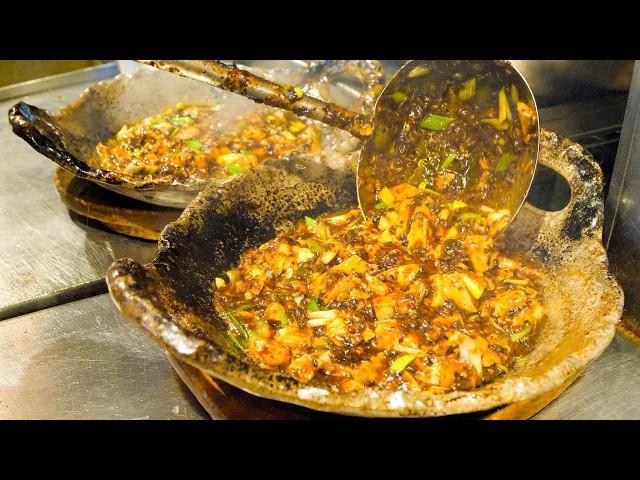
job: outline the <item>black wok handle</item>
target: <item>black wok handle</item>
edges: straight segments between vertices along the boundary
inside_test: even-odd
[[[270,81],[238,68],[234,65],[227,65],[215,60],[137,60],[141,63],[182,76],[210,84],[218,88],[238,94],[260,103],[291,111],[298,115],[308,117],[334,127],[344,130],[361,139],[369,137],[373,133],[372,119],[364,115],[353,112],[338,105],[305,95],[300,88],[286,86]]]
[[[539,162],[555,171],[566,179],[571,190],[571,196],[568,204],[562,210],[555,212],[546,212],[542,220],[543,224],[542,230],[574,242],[585,236],[602,239],[604,210],[603,195],[603,175],[599,166],[590,154],[577,144],[548,131],[542,129],[541,136],[541,145],[545,146],[540,152]]]
[[[37,151],[71,173],[82,178],[96,180],[98,169],[92,167],[76,156],[71,154],[65,145],[65,140],[61,130],[57,125],[55,117],[47,111],[21,101],[14,105],[8,112],[8,118],[14,133],[25,141]]]

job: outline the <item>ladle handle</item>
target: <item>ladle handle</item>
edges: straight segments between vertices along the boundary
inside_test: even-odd
[[[307,117],[348,132],[357,137],[363,139],[371,135],[373,130],[370,117],[353,112],[333,103],[326,102],[303,94],[299,88],[291,86],[286,86],[264,79],[244,70],[239,69],[234,65],[228,65],[215,60],[138,60],[138,62],[179,75],[210,84],[214,86],[246,97],[254,101],[290,111],[300,116]]]

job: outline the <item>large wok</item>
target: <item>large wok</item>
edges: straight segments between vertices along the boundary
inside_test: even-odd
[[[540,163],[560,173],[567,181],[572,192],[569,204],[559,212],[544,212],[526,204],[504,236],[507,247],[528,252],[544,264],[547,272],[543,285],[547,317],[540,327],[533,352],[517,362],[513,370],[497,380],[474,390],[438,394],[378,390],[372,388],[355,394],[341,394],[319,385],[304,385],[289,377],[263,370],[241,358],[229,343],[225,323],[213,309],[214,278],[234,266],[243,251],[258,245],[273,237],[279,229],[305,216],[357,205],[354,175],[329,170],[320,163],[307,159],[275,161],[221,186],[212,185],[199,194],[177,221],[167,226],[162,234],[157,255],[150,264],[141,265],[129,259],[118,260],[108,269],[107,280],[112,298],[122,313],[177,358],[243,390],[259,396],[300,405],[318,410],[352,415],[386,417],[405,416],[436,416],[487,410],[514,402],[531,399],[562,385],[601,353],[612,339],[623,308],[623,292],[607,270],[607,260],[601,240],[603,214],[602,173],[590,155],[578,145],[547,131],[542,131]]]

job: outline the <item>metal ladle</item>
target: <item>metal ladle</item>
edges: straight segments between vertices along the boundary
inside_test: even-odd
[[[264,79],[231,65],[209,60],[139,60],[145,64],[186,77],[205,82],[222,89],[242,95],[257,102],[284,109],[346,131],[364,141],[360,153],[357,172],[358,199],[363,213],[367,218],[378,203],[377,194],[382,187],[422,179],[423,188],[437,190],[438,174],[458,182],[453,194],[482,197],[481,203],[492,208],[509,209],[512,220],[524,202],[534,176],[539,150],[539,124],[536,103],[528,84],[516,69],[507,61],[410,60],[393,75],[377,99],[373,117],[355,113],[337,105],[308,96],[298,87],[283,85]],[[468,102],[460,110],[465,118],[455,119],[440,114],[446,101]],[[475,118],[479,111],[474,96],[494,115],[489,118]],[[454,151],[460,157],[457,171],[450,169],[452,161],[444,157],[446,151]],[[487,168],[487,157],[491,157],[494,164]]]

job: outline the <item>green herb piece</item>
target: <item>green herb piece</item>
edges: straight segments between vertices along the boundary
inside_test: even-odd
[[[140,157],[142,153],[142,149],[135,149],[132,153],[134,157]]]
[[[506,95],[505,88],[501,88],[499,92],[498,98],[499,102],[499,110],[498,117],[500,121],[511,120],[512,118],[511,112]]]
[[[226,317],[230,325],[227,331],[227,334],[236,347],[241,350],[245,350],[247,345],[248,340],[250,336],[250,332],[236,319],[232,312],[233,308],[232,310],[226,312],[221,315]],[[233,326],[235,328],[230,328]]]
[[[292,121],[289,126],[288,128],[289,132],[295,134],[299,133],[303,131],[307,128],[307,126],[304,122],[300,121]]]
[[[184,142],[186,146],[191,149],[200,151],[202,150],[204,145],[199,141],[197,140],[188,140]]]
[[[500,156],[496,165],[495,170],[497,172],[501,172],[505,171],[511,162],[515,159],[515,155],[513,153],[509,152],[505,152]]]
[[[248,149],[242,149],[241,152],[243,155],[248,156],[252,154],[252,151]]]
[[[510,338],[513,343],[516,343],[528,336],[531,331],[531,324],[527,324],[527,326],[525,327],[520,331],[512,335]]]
[[[305,216],[305,223],[307,227],[312,227],[316,225],[317,223],[317,221],[311,217]]]
[[[179,110],[183,110],[186,106],[186,104],[182,102],[178,102],[176,105],[176,109]]]
[[[375,205],[374,208],[378,210],[383,210],[388,208],[388,205],[383,201],[381,201]]]
[[[237,164],[233,163],[235,164],[229,164],[226,169],[227,173],[231,174],[232,175],[238,175],[242,173],[243,172],[243,168]]]
[[[419,124],[420,128],[437,131],[442,130],[446,128],[452,124],[456,120],[453,118],[439,115],[435,114],[430,114],[422,120]]]
[[[193,118],[189,117],[177,117],[172,120],[173,124],[177,126],[186,126],[191,125],[196,122]]]
[[[422,181],[418,186],[419,189],[423,190],[428,193],[438,196],[439,196],[443,195],[439,192],[434,190],[427,187],[427,183],[426,181]]]
[[[502,131],[507,129],[509,127],[509,123],[507,121],[501,120],[498,118],[491,118],[487,119],[481,119],[481,122],[492,126],[498,130]]]
[[[467,212],[458,216],[458,219],[462,221],[475,220],[477,220],[483,218],[481,214],[473,212]]]
[[[506,373],[508,370],[509,369],[505,366],[499,363],[495,363],[494,366],[502,373]]]
[[[445,159],[442,164],[441,168],[445,169],[449,167],[453,162],[456,158],[455,154],[454,153],[450,153]]]
[[[232,330],[227,330],[227,334],[234,345],[235,346],[242,351],[246,350],[248,341],[248,338],[238,338]]]
[[[407,95],[400,91],[395,92],[389,97],[397,104],[402,104],[407,99]]]
[[[170,134],[170,136],[174,136],[179,132],[179,128],[175,127],[177,128],[174,128]]]
[[[458,200],[454,200],[446,204],[447,208],[448,208],[453,211],[461,210],[462,209],[468,206],[465,202]]]
[[[412,69],[410,73],[408,74],[407,78],[411,79],[420,77],[425,75],[429,73],[429,68],[425,66],[416,66],[416,67]]]
[[[390,370],[396,373],[400,373],[416,358],[416,354],[405,354],[396,358],[392,363],[390,367]]]
[[[321,310],[321,308],[317,300],[318,299],[313,298],[307,303],[306,310],[313,312],[316,312]]]
[[[229,310],[223,313],[223,315],[237,313],[235,312],[240,312],[250,310],[255,306],[252,304],[244,304]]]
[[[415,170],[411,177],[410,176],[409,183],[410,183],[414,185],[419,184],[424,181],[424,159],[422,158],[420,159],[419,159]]]
[[[512,84],[511,87],[511,98],[514,104],[517,104],[519,100],[519,96],[518,91],[515,85]]]
[[[475,77],[465,82],[464,87],[460,91],[458,95],[461,100],[467,100],[475,96],[476,92],[476,86],[477,82]]]
[[[296,95],[298,99],[302,99],[304,97],[304,93],[302,89],[299,87],[293,87],[293,91]]]
[[[318,241],[311,239],[307,239],[307,245],[310,250],[314,253],[318,255],[322,254],[324,250],[322,246]]]
[[[283,327],[290,323],[289,319],[285,312],[284,307],[279,307],[276,313],[276,318],[281,325]]]

